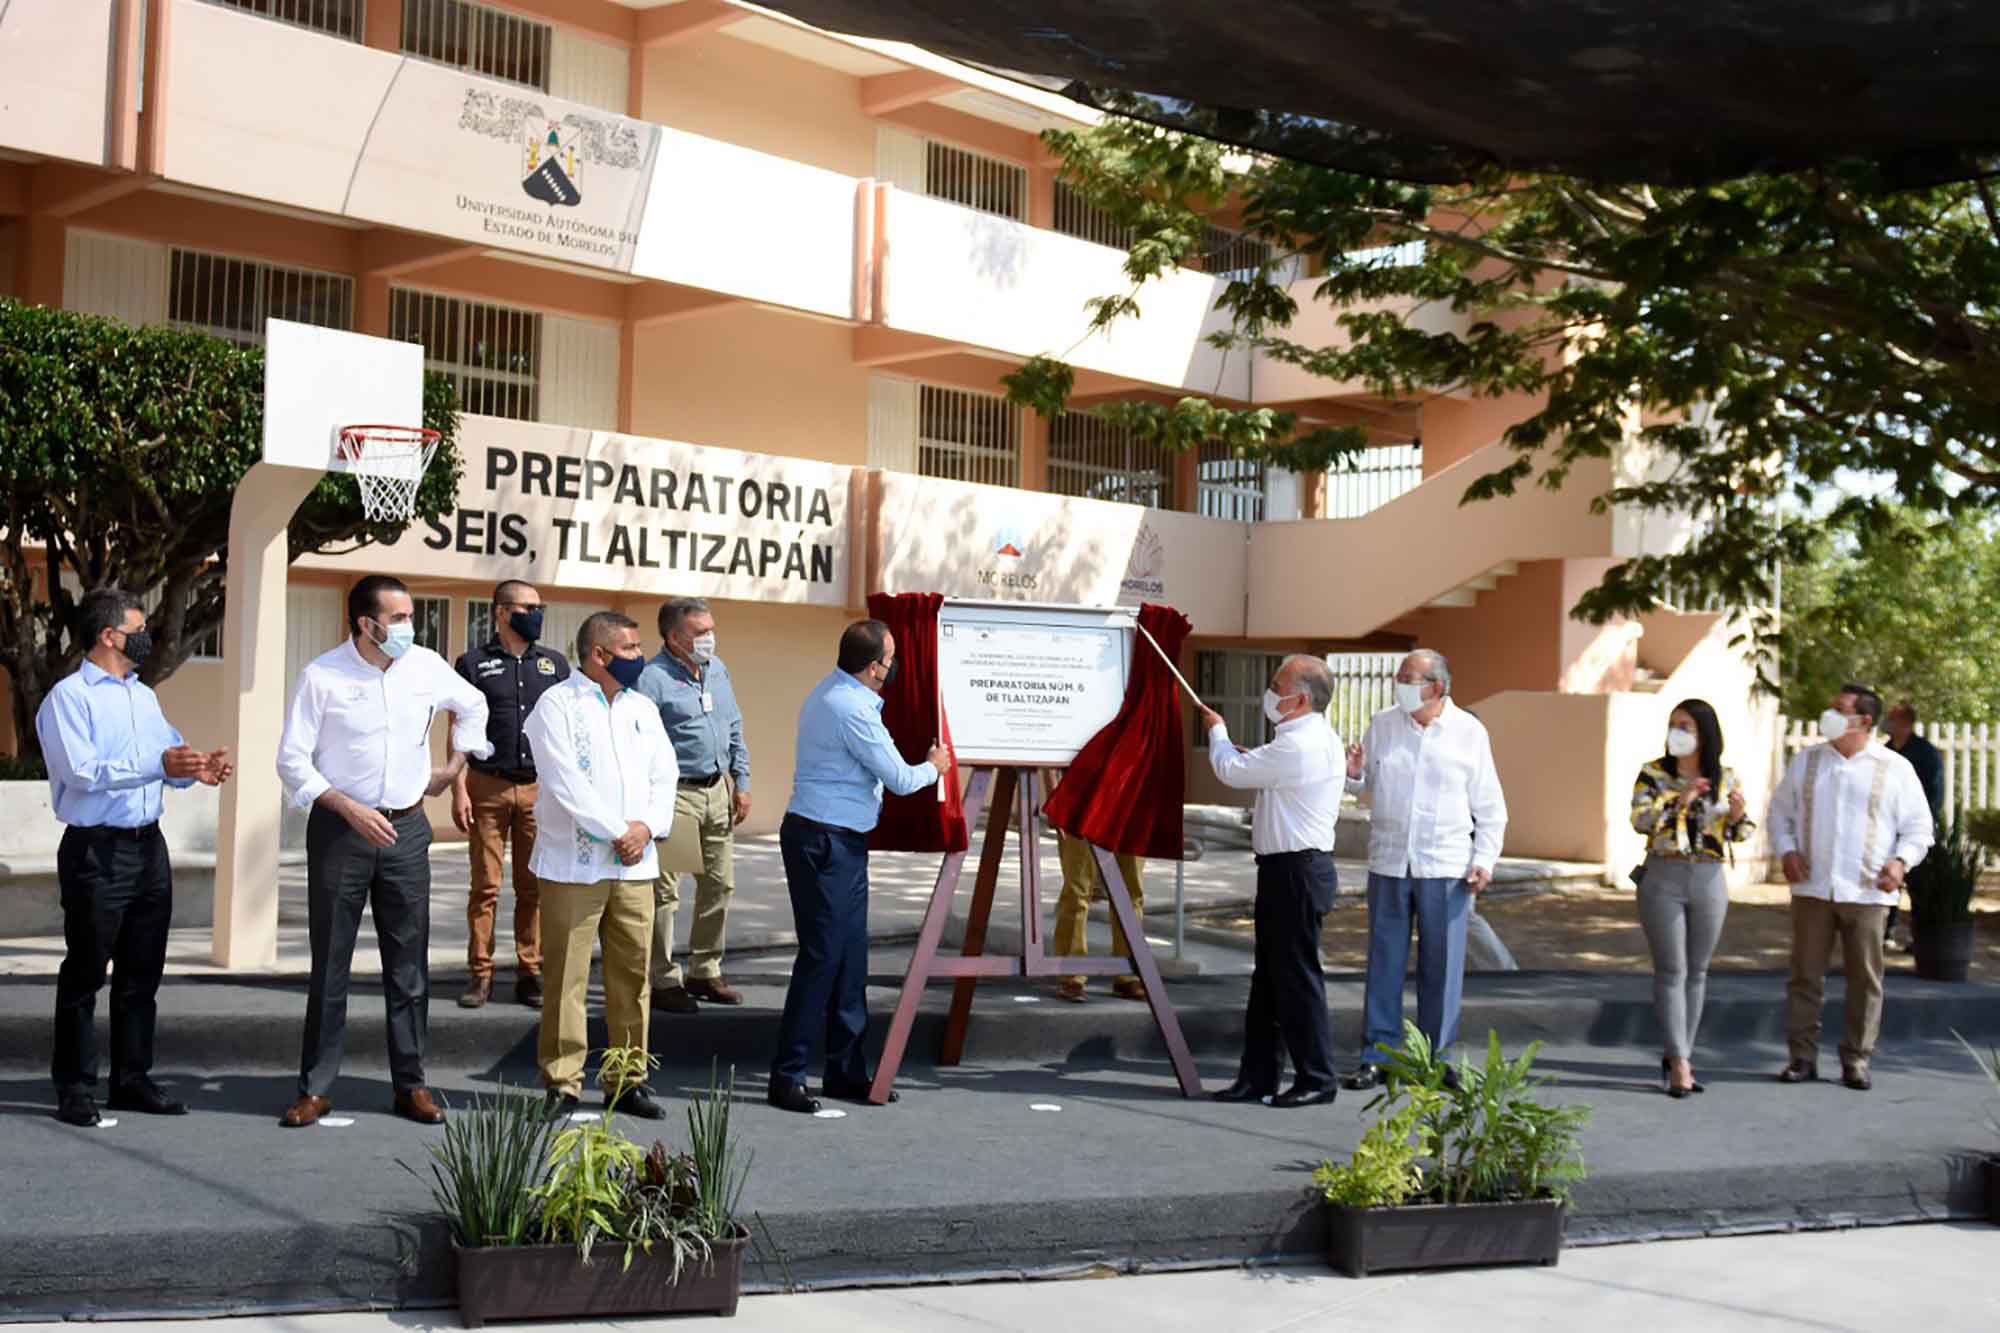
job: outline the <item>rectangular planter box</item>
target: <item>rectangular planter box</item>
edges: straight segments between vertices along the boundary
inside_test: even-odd
[[[749,1232],[740,1226],[736,1238],[713,1243],[710,1263],[685,1265],[678,1281],[672,1280],[670,1263],[656,1254],[637,1253],[627,1269],[623,1245],[594,1246],[590,1265],[583,1265],[574,1246],[550,1245],[455,1248],[458,1292],[464,1326],[478,1329],[490,1319],[553,1319],[635,1314],[736,1314]]]
[[[1568,1210],[1565,1201],[1544,1200],[1518,1203],[1451,1205],[1426,1204],[1376,1208],[1328,1206],[1329,1256],[1335,1269],[1357,1278],[1385,1271],[1533,1263],[1552,1266],[1558,1261]]]

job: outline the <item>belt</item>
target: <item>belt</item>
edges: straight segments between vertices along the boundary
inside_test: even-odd
[[[375,812],[392,821],[397,820],[422,810],[422,801],[400,809],[377,808]]]
[[[473,770],[483,776],[507,782],[516,785],[534,785],[537,781],[537,771],[531,768],[525,769],[490,767],[483,767],[474,765]]]
[[[1332,852],[1320,849],[1302,849],[1298,850],[1256,855],[1253,860],[1258,864],[1262,864],[1299,858],[1330,857]]]
[[[153,822],[138,827],[100,826],[72,826],[70,831],[88,837],[136,841],[148,841],[160,833],[158,822]]]
[[[723,780],[724,775],[718,772],[708,775],[683,779],[682,785],[695,788],[710,788]]]

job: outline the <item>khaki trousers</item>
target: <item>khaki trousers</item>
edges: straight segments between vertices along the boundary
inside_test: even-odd
[[[588,1050],[586,1002],[593,947],[601,935],[608,1047],[647,1047],[650,991],[646,960],[653,915],[652,885],[645,881],[604,879],[587,885],[543,880],[542,910],[549,946],[545,962],[545,995],[537,1051],[544,1087],[572,1096],[580,1095]]]
[[[1056,956],[1077,956],[1089,954],[1086,926],[1089,902],[1106,894],[1092,848],[1084,841],[1058,832],[1058,852],[1064,878],[1056,909],[1052,950]],[[1127,854],[1117,854],[1116,860],[1136,913],[1143,912],[1143,859]],[[1114,912],[1111,920],[1112,954],[1131,957],[1129,944]]]
[[[686,977],[711,981],[720,977],[730,899],[734,888],[733,859],[732,786],[727,778],[707,788],[677,788],[674,821],[692,820],[698,830],[703,867],[695,876],[696,888]],[[653,985],[664,989],[684,985],[682,966],[672,957],[682,874],[662,871],[654,886],[655,911],[652,940],[651,963]]]
[[[467,787],[472,807],[472,827],[470,831],[470,891],[468,914],[468,968],[474,979],[490,979],[495,969],[494,939],[503,857],[511,849],[515,902],[512,928],[519,976],[537,976],[541,969],[539,914],[539,881],[530,868],[536,833],[534,809],[538,788],[535,784],[518,784],[474,770],[467,772]]]
[[[1790,980],[1787,987],[1786,1034],[1791,1058],[1816,1061],[1821,1029],[1824,980],[1835,935],[1841,940],[1846,981],[1843,1037],[1839,1049],[1843,1068],[1866,1072],[1879,1032],[1882,1007],[1883,943],[1887,906],[1835,902],[1813,897],[1795,895],[1791,901],[1793,933]]]

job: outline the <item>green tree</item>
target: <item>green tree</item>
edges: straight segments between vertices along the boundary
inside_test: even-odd
[[[263,351],[202,334],[150,327],[0,299],[0,667],[9,672],[17,747],[25,754],[38,751],[33,719],[47,690],[82,658],[72,625],[79,595],[110,587],[157,599],[150,620],[157,647],[140,674],[150,684],[166,679],[222,621],[230,511],[236,484],[262,455]],[[289,528],[291,556],[340,550],[391,537],[406,525],[367,522],[352,477],[329,474],[300,506]],[[425,423],[444,437],[417,496],[417,517],[441,516],[454,510],[462,462],[454,443],[458,417],[454,389],[445,377],[430,374],[425,381]]]
[[[2000,721],[2000,682],[1991,669],[2000,658],[2000,532],[1985,522],[1929,525],[1908,510],[1891,509],[1877,525],[1822,537],[1815,558],[1790,565],[1784,573],[1782,702],[1788,715],[1814,718],[1843,683],[1857,681],[1873,686],[1888,703],[1910,700],[1927,720]]]
[[[1470,485],[1465,501],[1495,500],[1528,483],[1559,489],[1578,462],[1638,446],[1660,460],[1646,480],[1593,495],[1592,501],[1688,515],[1697,535],[1684,550],[1615,564],[1573,611],[1596,622],[1691,596],[1745,609],[1759,648],[1776,647],[1773,570],[1805,560],[1822,530],[1865,531],[1891,503],[1939,521],[1990,509],[2000,488],[2000,210],[1987,180],[1902,190],[1862,165],[1690,188],[1597,184],[1556,176],[1495,176],[1448,189],[1399,184],[1284,160],[1230,161],[1220,143],[1119,118],[1087,131],[1045,133],[1073,186],[1134,236],[1124,268],[1132,286],[1087,302],[1089,330],[1142,313],[1146,282],[1199,256],[1206,218],[1228,207],[1281,258],[1302,254],[1322,278],[1311,299],[1334,306],[1349,340],[1325,349],[1286,336],[1299,307],[1266,269],[1229,284],[1219,300],[1232,325],[1211,340],[1407,401],[1454,390],[1480,397],[1522,393],[1538,405],[1505,433],[1512,461]],[[1306,472],[1343,466],[1365,442],[1361,428],[1303,427],[1289,414],[1188,397],[1171,404],[1112,403],[1093,410],[1173,450],[1217,438],[1243,453]],[[1008,377],[1014,400],[1049,414],[1065,403],[1074,376],[1055,352]],[[1471,315],[1467,332],[1428,332],[1409,316],[1428,305]],[[1421,243],[1417,263],[1384,262],[1380,247]],[[1819,502],[1852,478],[1863,482],[1830,506]]]

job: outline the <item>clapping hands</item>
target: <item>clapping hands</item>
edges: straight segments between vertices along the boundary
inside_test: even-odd
[[[234,765],[230,760],[228,747],[221,747],[209,752],[201,752],[183,744],[168,749],[162,753],[162,767],[166,777],[173,779],[192,779],[211,786],[219,785],[233,775]]]

